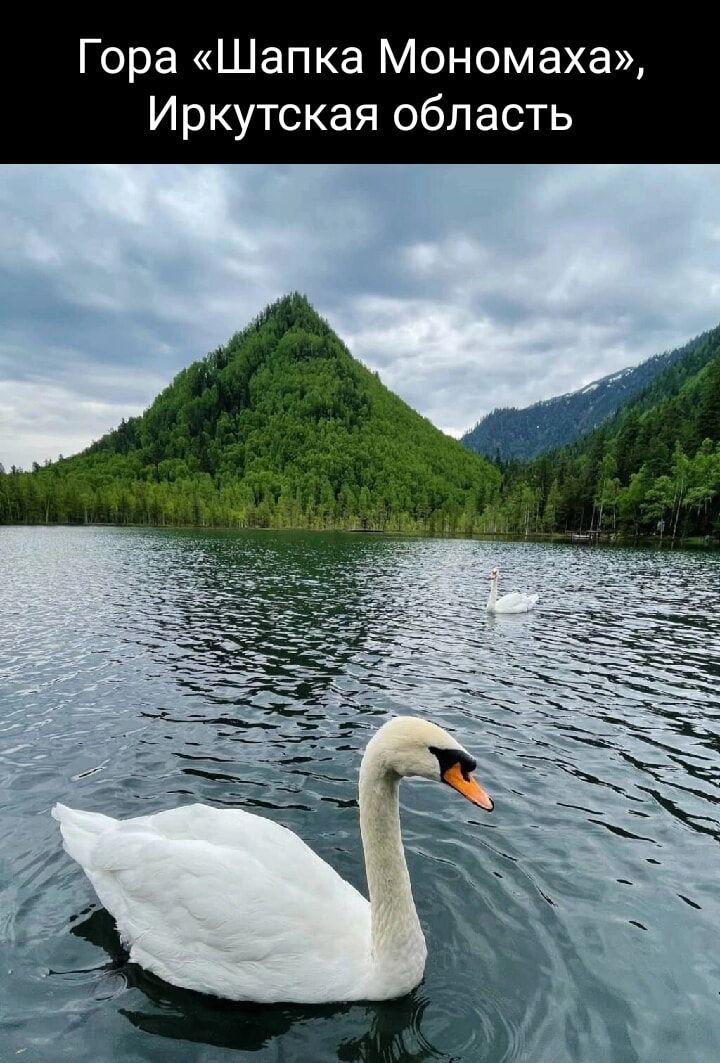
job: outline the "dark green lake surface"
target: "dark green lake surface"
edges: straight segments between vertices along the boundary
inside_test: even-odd
[[[456,1063],[718,1063],[720,1052],[720,555],[557,545],[397,539],[354,535],[0,527],[0,1059],[76,1063],[250,1060],[301,1063],[441,1060]],[[361,749],[387,714],[410,712],[448,726],[478,759],[478,777],[497,802],[494,815],[484,815],[446,787],[406,780],[402,789],[403,828],[413,886],[429,950],[425,981],[409,998],[388,1004],[264,1008],[233,1005],[171,988],[126,962],[112,924],[81,870],[63,851],[49,808],[56,801],[125,818],[195,801],[242,807],[290,826],[364,893],[365,887],[355,798]],[[503,590],[538,590],[539,609],[526,616],[489,618],[484,611],[489,567],[499,564]]]

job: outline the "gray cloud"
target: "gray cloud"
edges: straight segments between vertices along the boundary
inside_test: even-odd
[[[360,358],[408,402],[444,429],[459,434],[496,405],[523,405],[575,387],[684,341],[720,320],[720,166],[508,166],[268,167],[133,166],[13,167],[0,168],[0,461],[21,464],[80,449],[126,416],[139,412],[183,365],[223,342],[268,302],[290,289],[303,289]]]

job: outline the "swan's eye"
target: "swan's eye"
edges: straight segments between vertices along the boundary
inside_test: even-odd
[[[439,764],[441,776],[444,776],[445,772],[454,765],[459,765],[463,778],[468,781],[470,774],[477,768],[477,761],[464,751],[456,749],[442,749],[435,747],[429,747],[429,751],[437,757]]]
[[[428,747],[431,753],[437,757],[442,781],[460,793],[474,804],[488,811],[493,811],[493,802],[487,793],[471,775],[476,767],[476,761],[462,750],[454,749],[442,749],[434,747]]]

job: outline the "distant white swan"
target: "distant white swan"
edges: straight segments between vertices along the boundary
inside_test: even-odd
[[[539,594],[527,594],[520,592],[512,592],[498,598],[497,594],[498,588],[499,571],[496,566],[490,573],[490,591],[487,604],[487,611],[493,613],[521,613],[526,612],[533,608],[539,599]]]
[[[270,820],[238,809],[219,809],[198,803],[124,821],[56,804],[51,813],[59,821],[66,851],[82,866],[103,905],[114,916],[121,937],[130,950],[130,959],[172,984],[238,1001],[310,1003],[391,999],[408,993],[422,980],[427,949],[413,900],[400,830],[399,786],[402,776],[419,776],[448,784],[478,806],[491,812],[494,803],[471,775],[477,764],[449,733],[429,721],[399,716],[383,725],[369,741],[361,763],[359,790],[360,822],[370,902],[290,830]]]

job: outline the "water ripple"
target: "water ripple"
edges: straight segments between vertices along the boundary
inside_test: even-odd
[[[259,1060],[525,1061],[637,1063],[672,1057],[707,1063],[720,1057],[717,957],[720,947],[720,562],[718,554],[338,535],[0,527],[0,931],[4,943],[0,985],[4,1048],[40,1060],[113,1058],[122,1062],[178,1059],[220,1060],[244,1050]],[[355,800],[359,755],[372,732],[393,711],[422,714],[449,728],[478,757],[480,778],[496,800],[496,815],[483,818],[442,787],[407,782],[402,789],[403,826],[414,891],[430,949],[425,982],[407,999],[382,1006],[246,1009],[173,989],[132,968],[84,876],[62,853],[48,810],[55,799],[125,817],[196,800],[251,809],[292,827],[359,888],[365,888]],[[522,617],[489,617],[484,610],[487,571],[498,563],[506,587],[540,591],[540,608]]]

